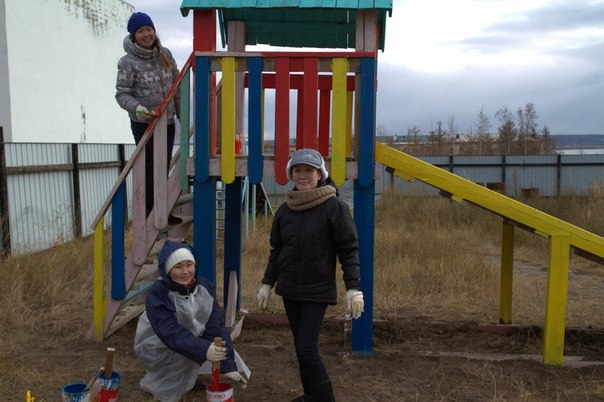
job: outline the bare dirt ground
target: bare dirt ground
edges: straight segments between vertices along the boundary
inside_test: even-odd
[[[401,312],[401,320],[394,322],[376,321],[374,325],[374,343],[372,356],[351,355],[350,336],[343,321],[329,318],[324,324],[320,345],[322,356],[331,376],[337,401],[604,401],[604,331],[589,330],[567,331],[565,357],[581,356],[583,360],[596,363],[561,367],[546,366],[540,360],[542,345],[540,329],[508,327],[506,331],[488,331],[477,322],[439,322]],[[65,329],[53,328],[51,323],[39,328],[53,336],[26,338],[22,355],[17,357],[23,366],[36,364],[37,375],[26,386],[32,389],[36,402],[60,400],[60,387],[66,383],[84,378],[103,362],[106,346],[116,347],[115,365],[122,375],[119,401],[153,401],[150,395],[139,390],[138,382],[145,372],[131,349],[136,325],[135,319],[101,343],[85,340],[62,343],[54,339]],[[245,317],[242,334],[235,341],[236,347],[253,372],[247,389],[235,385],[234,401],[288,401],[301,393],[290,332],[282,316],[260,316],[251,314]],[[3,374],[0,383],[5,392],[2,401],[21,401],[26,392],[8,392],[10,377]],[[190,391],[182,401],[205,401],[204,391]]]
[[[512,326],[498,326],[493,323],[463,320],[453,316],[446,320],[403,309],[394,314],[398,319],[385,321],[376,316],[373,326],[373,353],[367,356],[352,354],[350,324],[334,317],[341,312],[341,306],[329,308],[320,339],[321,354],[332,379],[337,400],[342,402],[427,401],[604,401],[604,328],[566,329],[564,354],[567,363],[562,368],[542,364],[543,339],[540,327]],[[129,402],[153,401],[152,396],[139,390],[138,384],[145,371],[132,350],[136,323],[134,319],[101,343],[86,339],[92,316],[89,303],[72,303],[66,304],[51,304],[31,330],[25,331],[0,323],[0,344],[11,345],[8,352],[0,353],[0,402],[24,401],[27,388],[31,390],[37,402],[59,402],[61,386],[71,382],[87,380],[96,369],[103,364],[107,346],[116,348],[115,367],[122,375],[119,400]],[[290,332],[284,316],[251,314],[245,315],[242,333],[235,341],[236,348],[252,371],[248,387],[244,389],[235,384],[234,401],[288,401],[302,393]],[[589,286],[573,286],[572,300],[603,302],[604,280],[602,276],[571,274],[570,283],[586,282]],[[524,275],[547,276],[543,264],[532,264],[526,261],[515,261],[517,268]],[[184,402],[205,401],[205,391],[191,391],[182,398]],[[30,329],[28,317],[23,317],[22,326]],[[15,342],[11,333],[17,333],[19,339]],[[208,383],[210,377],[202,377]]]

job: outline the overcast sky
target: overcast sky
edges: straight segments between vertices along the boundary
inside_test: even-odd
[[[394,0],[392,17],[387,19],[385,52],[379,54],[378,75],[377,122],[389,133],[406,134],[409,127],[416,126],[426,135],[440,120],[446,125],[452,118],[461,134],[475,129],[476,118],[481,108],[490,117],[493,133],[499,124],[493,115],[504,106],[514,112],[530,101],[536,106],[538,130],[547,125],[552,134],[604,134],[604,0]],[[181,0],[126,0],[137,9],[149,14],[164,45],[171,49],[180,68],[192,50],[192,15],[183,18],[180,13]]]

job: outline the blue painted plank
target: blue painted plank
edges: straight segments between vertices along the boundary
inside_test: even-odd
[[[361,273],[361,290],[364,296],[364,311],[359,319],[353,320],[352,325],[352,351],[355,353],[368,355],[372,354],[373,322],[374,280],[374,229],[375,207],[374,203],[375,195],[375,187],[373,183],[368,186],[361,186],[358,180],[354,180],[354,211],[353,213],[359,237],[359,253]]]
[[[241,271],[242,233],[241,229],[242,225],[241,200],[242,198],[242,181],[241,177],[237,177],[232,184],[226,184],[226,198],[225,207],[224,254],[223,301],[223,306],[227,307],[228,292],[231,272],[235,270],[237,277],[238,284],[237,305],[236,311],[239,311],[241,287],[240,285]]]
[[[361,73],[360,114],[360,136],[358,166],[358,179],[361,186],[368,186],[374,183],[374,167],[375,163],[374,159],[375,125],[375,91],[376,69],[376,63],[375,59],[366,57],[361,59]]]
[[[195,180],[202,181],[206,181],[209,176],[210,137],[210,62],[208,57],[197,56],[195,61],[196,65],[195,78],[195,139]]]
[[[194,223],[193,227],[194,243],[194,247],[196,251],[196,258],[198,269],[198,274],[215,284],[216,282],[216,273],[215,269],[216,261],[216,204],[215,196],[216,180],[213,176],[204,181],[194,180],[193,189],[193,201]]]
[[[261,184],[263,175],[262,128],[262,112],[263,108],[262,101],[262,80],[263,58],[257,57],[250,57],[248,60],[248,139],[249,143],[248,150],[248,176],[251,184]]]
[[[124,298],[126,293],[125,282],[125,254],[124,249],[125,233],[124,229],[125,225],[125,204],[126,184],[125,180],[118,188],[112,202],[112,241],[111,245],[112,249],[111,291],[111,297],[115,300],[120,300]]]

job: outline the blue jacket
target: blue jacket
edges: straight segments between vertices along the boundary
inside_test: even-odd
[[[201,365],[206,359],[207,349],[216,337],[221,337],[226,343],[228,359],[221,361],[221,373],[237,371],[234,359],[234,352],[229,330],[224,325],[223,313],[216,299],[216,291],[214,286],[207,280],[196,273],[197,286],[188,291],[182,286],[170,280],[166,273],[165,262],[169,255],[178,248],[186,247],[195,255],[194,250],[186,244],[167,240],[160,252],[158,260],[158,267],[161,277],[154,284],[148,293],[146,304],[146,312],[153,330],[162,342],[171,349]],[[209,316],[202,316],[200,312],[197,317],[187,317],[182,311],[177,314],[176,307],[174,302],[175,298],[184,299],[196,303],[208,303],[203,307],[209,312]],[[198,336],[186,327],[194,327],[194,322],[198,326],[205,323],[205,327]]]

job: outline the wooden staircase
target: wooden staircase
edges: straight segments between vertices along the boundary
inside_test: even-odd
[[[147,239],[150,240],[147,255],[143,264],[136,264],[131,250],[125,260],[126,296],[121,300],[116,300],[108,297],[106,311],[104,337],[107,337],[144,311],[147,292],[159,276],[158,263],[159,252],[167,239],[174,241],[183,241],[193,223],[192,203],[189,198],[186,202],[173,208],[171,213],[181,218],[183,222],[177,225],[169,225],[163,230],[159,230],[151,225],[152,213],[148,220],[148,230]]]

